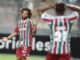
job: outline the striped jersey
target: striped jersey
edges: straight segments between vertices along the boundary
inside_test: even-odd
[[[33,46],[32,45],[32,36],[33,24],[32,20],[28,19],[27,19],[24,21],[21,20],[17,22],[17,25],[14,31],[14,32],[18,32],[17,33],[19,32],[19,42],[17,45],[17,48],[22,47],[26,47],[24,46],[29,47]]]
[[[43,13],[41,17],[42,19],[43,20],[47,22],[49,24],[50,28],[50,52],[53,54],[66,54],[70,52],[70,36],[71,34],[70,35],[71,31],[72,24],[73,24],[75,20],[77,20],[79,16],[77,12],[75,10],[73,13],[67,16],[55,16],[55,17],[51,15],[49,15],[45,13]]]

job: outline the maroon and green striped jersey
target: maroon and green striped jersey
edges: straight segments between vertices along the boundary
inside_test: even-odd
[[[29,19],[27,19],[24,21],[21,20],[17,22],[17,25],[14,32],[18,32],[17,33],[19,32],[19,43],[17,44],[17,48],[22,47],[26,47],[24,46],[29,47],[33,46],[32,45],[32,35],[33,25],[33,21]]]
[[[70,41],[71,33],[70,35],[71,31],[71,28],[75,20],[77,20],[79,16],[77,12],[75,10],[73,13],[67,16],[55,16],[49,15],[45,13],[43,13],[41,17],[42,19],[43,20],[47,22],[49,24],[50,28],[50,52],[53,54],[65,54],[70,53]]]

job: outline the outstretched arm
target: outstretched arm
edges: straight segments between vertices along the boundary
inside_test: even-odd
[[[2,41],[4,42],[18,34],[18,25],[17,25],[13,33],[7,37],[3,37]]]
[[[2,41],[4,42],[13,37],[18,34],[16,33],[18,32],[13,32],[12,34],[7,37],[3,37]]]
[[[73,10],[78,12],[80,15],[80,7],[74,5],[68,4],[67,3],[67,7]]]

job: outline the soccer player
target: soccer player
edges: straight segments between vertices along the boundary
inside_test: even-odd
[[[32,14],[31,15],[31,10],[27,8],[23,8],[21,12],[22,18],[22,19],[17,22],[17,25],[14,31],[14,33],[13,33],[7,37],[3,37],[2,41],[4,42],[16,35],[17,35],[19,31],[19,42],[17,46],[16,52],[17,60],[26,60],[26,59],[28,56],[30,52],[32,45],[32,33],[35,34],[37,29],[37,18],[35,18],[32,20],[30,19]]]
[[[55,4],[51,5],[41,8],[38,9],[38,14],[41,16],[42,20],[46,21],[49,25],[50,27],[50,51],[49,49],[48,53],[46,57],[46,60],[70,60],[70,52],[71,54],[70,49],[70,41],[71,33],[70,35],[71,31],[71,28],[73,24],[75,21],[76,20],[78,19],[80,13],[80,9],[77,8],[73,6],[67,5],[63,2],[56,2]],[[64,15],[66,8],[67,7],[73,9],[71,10],[76,10],[74,12],[69,15],[65,16]],[[56,16],[51,15],[46,13],[45,11],[49,10],[47,9],[51,9],[54,8],[56,13]]]

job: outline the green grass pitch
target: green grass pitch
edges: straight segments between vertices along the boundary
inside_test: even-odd
[[[14,55],[1,55],[0,53],[0,60],[16,60],[16,56]],[[45,57],[41,57],[33,56],[29,56],[27,60],[45,60]]]
[[[0,60],[16,60],[16,56],[14,55],[1,54],[0,55]],[[45,57],[32,56],[29,56],[27,60],[45,60]],[[71,58],[71,60],[80,60],[80,59],[77,59]]]

